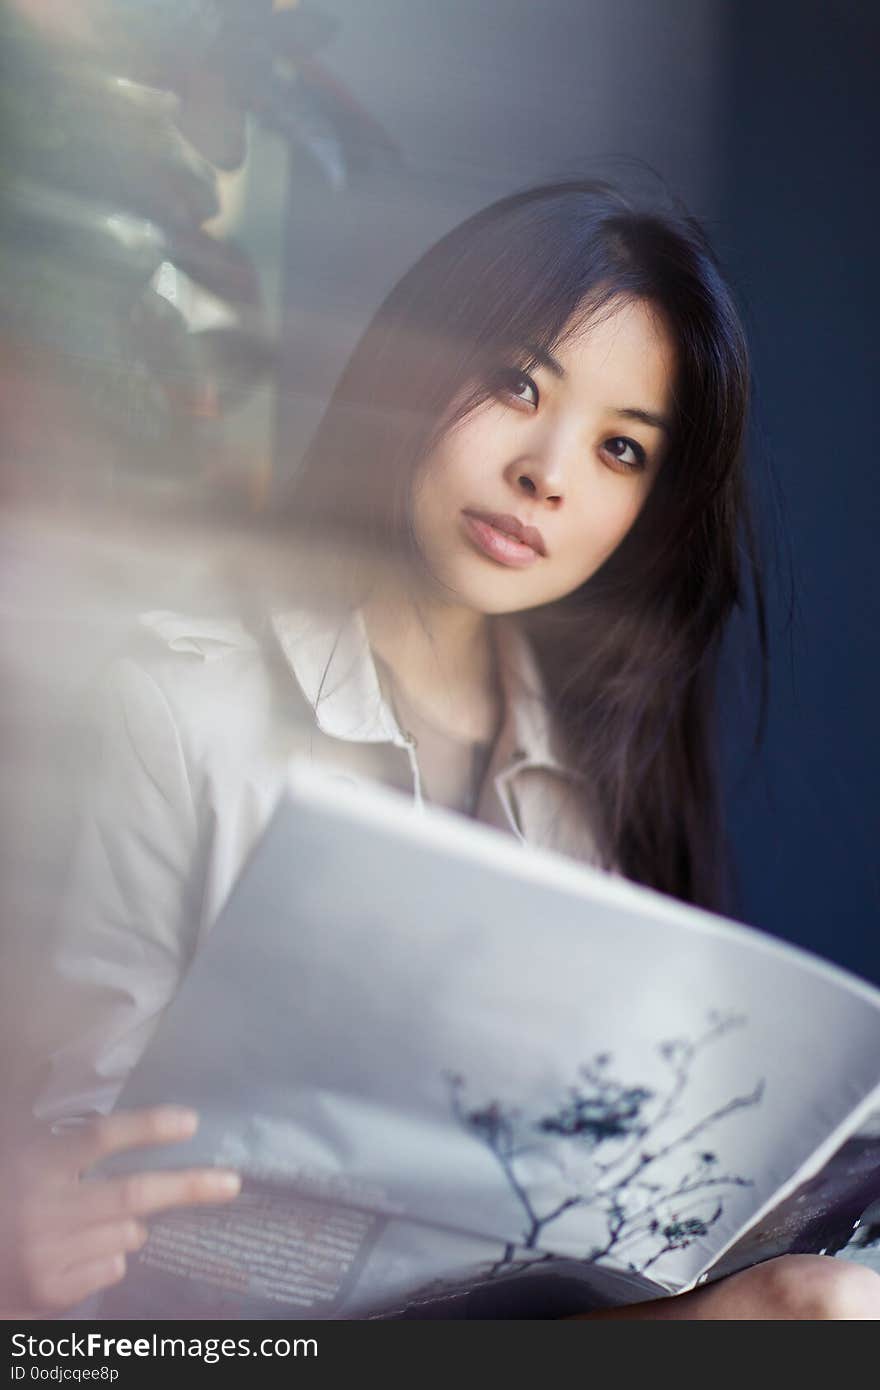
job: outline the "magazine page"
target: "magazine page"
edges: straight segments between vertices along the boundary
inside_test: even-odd
[[[837,1253],[849,1246],[863,1250],[880,1238],[880,1230],[874,1231],[871,1213],[880,1200],[880,1110],[872,1109],[865,1119],[839,1143],[814,1172],[799,1175],[798,1179],[734,1242],[699,1279],[714,1280],[775,1256],[793,1253]]]
[[[121,1099],[124,1106],[173,1101],[196,1107],[203,1119],[194,1140],[157,1154],[157,1164],[230,1163],[295,1212],[287,1231],[308,1274],[296,1290],[242,1254],[259,1244],[252,1230],[217,1263],[216,1239],[200,1269],[217,1290],[234,1267],[240,1294],[269,1297],[284,1315],[360,1316],[413,1299],[451,1297],[466,1287],[535,1275],[561,1258],[590,1282],[618,1286],[606,1298],[622,1301],[686,1288],[876,1090],[880,1076],[880,994],[854,978],[769,938],[442,812],[418,816],[392,791],[339,788],[311,769],[299,772]],[[122,1309],[140,1273],[186,1275],[208,1216],[202,1213],[163,1218],[117,1298]],[[215,1217],[227,1229],[236,1207]],[[277,1263],[292,1270],[290,1249]]]

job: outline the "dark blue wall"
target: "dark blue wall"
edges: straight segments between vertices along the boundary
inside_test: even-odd
[[[767,469],[775,471],[782,503],[782,538],[789,540],[796,609],[787,637],[785,591],[777,586],[773,603],[773,690],[767,742],[758,767],[747,765],[737,704],[728,700],[728,797],[746,918],[880,980],[880,741],[877,734],[880,693],[880,418],[878,407],[880,304],[877,270],[880,229],[878,78],[880,70],[880,6],[835,0],[737,0],[727,8],[725,127],[719,152],[723,174],[717,240],[747,303],[758,392],[753,448],[765,527],[775,509]],[[731,684],[745,674],[731,660]]]

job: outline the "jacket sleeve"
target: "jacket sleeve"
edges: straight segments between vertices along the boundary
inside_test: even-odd
[[[86,796],[55,943],[48,966],[47,999],[56,999],[65,1039],[51,1054],[47,1085],[37,1101],[36,1115],[44,1119],[110,1109],[126,1076],[143,1051],[161,1013],[175,991],[193,950],[199,911],[197,815],[178,730],[163,689],[149,672],[130,660],[115,664],[100,701],[98,758],[93,782]]]

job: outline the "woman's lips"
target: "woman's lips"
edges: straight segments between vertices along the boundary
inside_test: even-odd
[[[499,563],[512,567],[523,568],[535,563],[541,555],[546,553],[540,532],[535,527],[526,527],[513,516],[469,511],[462,512],[467,535],[482,553]]]

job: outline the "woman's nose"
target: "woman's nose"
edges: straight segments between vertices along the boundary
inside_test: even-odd
[[[511,487],[520,495],[557,508],[562,505],[564,495],[563,488],[562,470],[555,461],[535,458],[521,458],[508,465],[506,472],[507,480]]]

